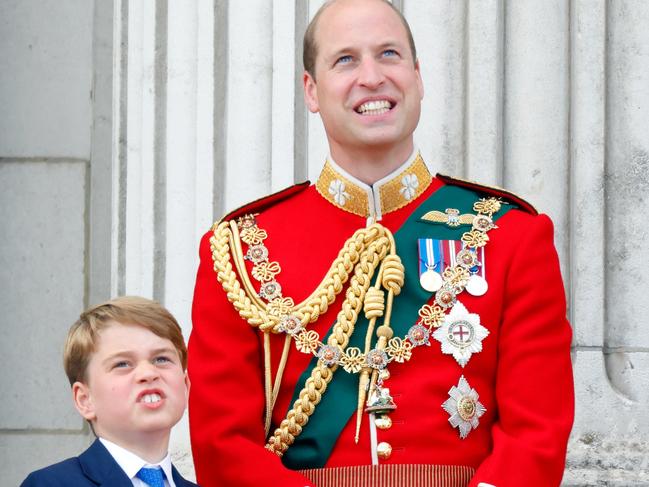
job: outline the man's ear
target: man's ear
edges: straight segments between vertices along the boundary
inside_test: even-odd
[[[312,75],[309,72],[305,71],[303,75],[303,79],[304,97],[305,103],[310,112],[315,113],[319,112],[319,107],[317,93],[317,87],[316,82]]]
[[[94,405],[91,396],[89,388],[87,385],[81,382],[77,381],[72,386],[73,401],[76,409],[83,418],[89,421],[96,419],[96,415]]]
[[[423,81],[421,77],[420,66],[419,60],[418,59],[415,63],[415,69],[417,77],[417,83],[421,101],[424,97],[424,88]]]

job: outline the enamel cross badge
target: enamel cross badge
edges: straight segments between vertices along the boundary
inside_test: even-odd
[[[451,310],[445,317],[444,323],[437,329],[433,333],[433,337],[441,343],[441,349],[443,354],[452,354],[458,363],[463,367],[467,364],[473,354],[482,351],[482,340],[488,336],[489,332],[485,327],[480,324],[480,318],[478,314],[468,312],[467,308],[458,300]]]

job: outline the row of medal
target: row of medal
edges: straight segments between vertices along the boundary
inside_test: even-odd
[[[456,257],[459,252],[463,250],[463,242],[454,240],[418,239],[420,285],[425,290],[432,293],[437,292],[442,286],[444,282],[441,273],[448,265],[455,266],[457,261]],[[482,296],[488,291],[488,284],[485,277],[486,271],[484,256],[484,247],[478,248],[477,264],[470,271],[471,275],[465,288],[468,293],[474,296]]]

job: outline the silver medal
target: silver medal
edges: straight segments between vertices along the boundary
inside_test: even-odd
[[[420,275],[420,283],[423,289],[431,293],[436,292],[442,287],[443,283],[443,279],[441,275],[437,272],[431,269],[428,269]]]
[[[482,296],[487,292],[488,288],[488,284],[486,280],[481,276],[477,274],[471,275],[465,287],[466,291],[474,296]]]

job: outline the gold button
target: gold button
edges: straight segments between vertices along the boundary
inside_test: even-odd
[[[382,415],[375,418],[375,424],[378,429],[385,430],[389,429],[392,425],[392,421],[390,417],[387,415]]]
[[[382,460],[386,460],[390,458],[392,452],[392,448],[390,444],[386,442],[382,442],[377,445],[377,451],[378,457]]]

